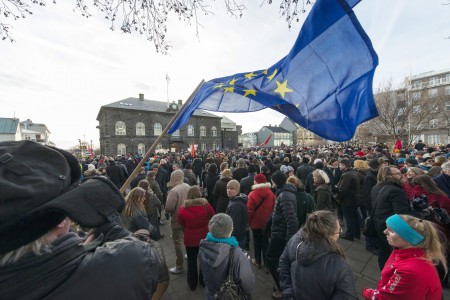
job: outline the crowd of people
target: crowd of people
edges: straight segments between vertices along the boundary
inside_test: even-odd
[[[27,239],[23,239],[1,252],[0,286],[11,281],[8,268],[28,274],[27,263],[39,260],[42,253],[29,246],[36,238],[46,237],[45,254],[52,258],[51,249],[61,247],[47,237],[49,229],[67,228],[57,234],[57,241],[68,235],[70,219],[82,227],[78,232],[70,230],[83,249],[97,245],[87,252],[99,256],[107,241],[118,244],[117,252],[123,254],[121,243],[141,243],[153,260],[153,280],[144,283],[153,299],[160,299],[169,283],[169,274],[182,274],[185,270],[185,253],[187,260],[187,286],[194,291],[198,284],[204,287],[206,299],[215,299],[226,277],[229,264],[233,263],[233,279],[250,296],[256,283],[251,264],[270,273],[273,279],[273,299],[357,299],[359,294],[368,299],[442,299],[442,287],[447,287],[450,243],[450,164],[447,160],[450,154],[450,146],[428,147],[421,141],[412,147],[397,146],[391,153],[384,144],[371,147],[328,146],[318,147],[285,147],[215,151],[201,151],[192,157],[189,152],[183,153],[154,155],[146,162],[132,182],[123,203],[115,207],[83,194],[97,213],[101,210],[102,222],[82,222],[77,213],[90,214],[59,203],[50,205],[41,200],[33,206],[23,204],[22,213],[10,211],[4,214],[8,224],[0,230],[25,229],[22,220],[36,214],[43,218],[42,211],[59,216],[47,229]],[[65,177],[70,177],[72,189],[63,188],[56,198],[87,188],[95,182],[106,183],[119,201],[122,196],[118,191],[143,157],[136,155],[89,158],[78,162],[78,171],[69,155],[65,153],[64,159],[69,161],[70,168]],[[338,239],[353,241],[364,239],[366,250],[377,256],[382,276],[377,288],[357,292],[352,272]],[[166,266],[163,252],[157,241],[163,237],[159,226],[170,226],[176,260],[173,266]],[[2,208],[17,198],[24,202],[17,192],[1,194]],[[372,218],[375,235],[364,236],[368,217]],[[19,148],[20,144],[1,144],[0,149]],[[7,295],[20,295],[20,290],[9,287]],[[10,176],[2,179],[15,188],[24,189],[13,184]],[[36,185],[37,195],[49,193]],[[48,203],[53,203],[55,195],[46,195]],[[89,229],[88,239],[79,236]],[[80,178],[85,182],[80,185],[75,182]]]

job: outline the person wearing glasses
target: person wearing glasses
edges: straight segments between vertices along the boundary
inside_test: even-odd
[[[379,252],[378,259],[379,269],[382,270],[392,251],[392,248],[386,239],[384,232],[386,228],[385,222],[387,218],[395,214],[411,214],[409,201],[402,187],[402,174],[396,167],[386,166],[381,166],[378,172],[377,179],[377,184],[371,189],[372,206],[374,213],[373,219],[379,242]]]
[[[354,283],[352,271],[346,259],[345,252],[339,245],[337,241],[342,230],[334,213],[327,210],[321,210],[309,214],[305,224],[288,242],[280,258],[279,265],[279,273],[280,283],[283,299],[357,299],[356,289]]]

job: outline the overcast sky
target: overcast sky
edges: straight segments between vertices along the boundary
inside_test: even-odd
[[[294,43],[304,18],[290,29],[278,13],[278,0],[271,5],[260,6],[261,1],[250,0],[246,2],[247,9],[240,20],[226,14],[220,1],[211,2],[214,16],[200,16],[201,28],[197,39],[194,28],[173,18],[168,25],[168,38],[173,46],[168,56],[155,53],[153,45],[137,34],[131,35],[109,30],[110,24],[99,13],[92,9],[93,18],[87,19],[73,11],[75,1],[60,1],[55,5],[48,1],[47,7],[32,6],[34,14],[28,18],[11,23],[13,36],[16,42],[0,42],[0,117],[17,117],[22,121],[28,118],[37,123],[45,123],[51,132],[51,139],[58,147],[67,148],[78,144],[78,139],[92,140],[98,146],[98,133],[96,117],[101,106],[143,93],[146,99],[167,101],[166,73],[170,76],[169,100],[186,99],[202,79],[207,80],[243,72],[267,68],[286,55]],[[401,82],[410,72],[414,75],[423,72],[450,68],[450,5],[443,5],[446,0],[395,0],[363,0],[355,9],[355,13],[372,41],[379,56],[379,65],[375,74],[374,89],[383,81],[391,79],[395,82]],[[243,124],[243,132],[258,131],[263,125],[279,124],[284,116],[269,109],[258,113],[232,114],[226,115],[239,124]]]

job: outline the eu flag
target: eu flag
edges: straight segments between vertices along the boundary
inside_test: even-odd
[[[190,102],[186,104],[168,132],[172,133],[187,123],[196,109],[220,112],[253,112],[268,108],[278,111],[300,125],[324,138],[335,141],[345,141],[352,138],[358,125],[365,121],[378,116],[372,90],[373,75],[378,62],[378,58],[368,37],[351,9],[360,0],[318,0],[314,5],[305,22],[293,47],[288,55],[269,68],[261,70],[235,74],[230,76],[215,79],[205,82]]]

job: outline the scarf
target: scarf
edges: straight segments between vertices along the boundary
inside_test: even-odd
[[[209,231],[206,237],[206,240],[210,242],[217,243],[223,243],[228,244],[231,246],[237,247],[238,245],[238,243],[235,237],[233,236],[226,238],[217,238],[211,233]]]

